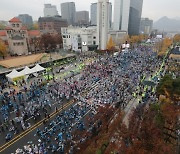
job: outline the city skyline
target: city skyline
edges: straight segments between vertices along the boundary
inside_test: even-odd
[[[8,20],[15,16],[18,16],[18,14],[28,14],[32,16],[33,20],[37,20],[41,15],[41,17],[43,16],[43,12],[44,4],[46,3],[50,3],[57,6],[58,13],[60,14],[61,10],[60,9],[60,4],[66,2],[71,2],[71,1],[76,3],[76,9],[77,11],[81,11],[85,10],[90,11],[90,4],[98,1],[96,0],[86,0],[86,3],[82,3],[82,0],[34,0],[28,1],[30,0],[1,0],[0,13],[0,20]],[[178,6],[180,5],[180,1],[178,0],[167,1],[161,0],[154,1],[144,0],[143,5],[142,17],[147,17],[154,20],[155,21],[164,16],[171,18],[179,17],[179,10]],[[110,3],[111,1],[113,6],[114,4],[114,0],[110,0]]]

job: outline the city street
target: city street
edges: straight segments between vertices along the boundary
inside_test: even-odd
[[[41,126],[45,118],[44,117],[44,113],[42,109],[39,113],[41,116],[37,119],[35,121],[33,116],[27,119],[26,122],[30,124],[31,127],[28,129],[22,132],[22,129],[18,123],[17,127],[20,131],[16,136],[16,134],[13,136],[13,140],[9,141],[11,142],[7,144],[6,145],[5,138],[6,133],[2,133],[0,137],[1,142],[0,143],[0,152],[5,146],[6,148],[18,141],[22,138],[23,139],[27,137],[25,136],[30,134],[29,133],[35,129]],[[64,66],[65,68],[66,69],[60,72],[62,73],[55,73],[55,77],[58,82],[59,82],[65,79],[65,78],[67,79],[72,76],[71,71],[75,72],[77,74],[72,78],[76,79],[80,78],[80,76],[79,74],[82,70],[83,69],[82,64],[78,63],[78,61],[75,62]],[[54,117],[55,116],[54,113],[56,113],[57,115],[56,109],[60,110],[59,111],[58,113],[65,109],[70,107],[73,103],[72,98],[69,98],[69,100],[65,99],[61,100],[58,99],[53,96],[52,100],[53,102],[47,109],[47,114],[49,114]],[[13,119],[16,117],[16,112],[14,111],[13,110],[10,114],[10,118]],[[92,64],[92,59],[87,59],[84,63],[84,65],[89,65],[91,62]],[[51,87],[52,82],[50,80],[50,83],[43,88],[48,89]],[[38,80],[34,79],[34,78],[30,80],[29,83],[32,83]],[[20,107],[20,112],[22,108],[22,112],[23,111],[23,107],[21,105]],[[29,90],[30,86],[31,85],[27,85],[26,86]],[[48,94],[46,94],[46,97],[52,97]],[[42,77],[39,77],[39,79],[43,79],[43,75]],[[22,145],[18,143],[17,143],[16,145]],[[8,130],[5,130],[5,132],[8,132]],[[76,66],[73,65],[76,63]],[[33,135],[31,134],[29,135],[31,136]],[[22,141],[21,139],[20,143]]]
[[[165,62],[158,61],[156,54],[148,47],[140,46],[140,47],[132,51],[127,51],[120,53],[115,56],[104,55],[104,57],[97,57],[92,62],[92,59],[86,59],[83,65],[87,65],[84,71],[81,63],[75,67],[66,67],[69,69],[60,73],[63,74],[56,74],[54,78],[58,81],[52,81],[45,87],[46,91],[45,93],[46,99],[51,99],[52,103],[48,104],[46,108],[42,107],[39,112],[41,116],[37,123],[33,125],[34,119],[32,118],[28,119],[32,125],[20,134],[13,138],[2,146],[0,148],[0,152],[5,154],[10,152],[12,153],[19,149],[23,149],[27,145],[33,145],[36,150],[37,145],[45,146],[48,151],[59,151],[61,154],[68,150],[73,150],[72,145],[76,146],[74,139],[79,137],[73,134],[77,131],[93,130],[96,121],[91,123],[91,125],[86,124],[86,117],[93,121],[93,117],[97,112],[100,106],[104,107],[109,104],[113,107],[115,107],[116,103],[121,102],[119,107],[124,108],[125,115],[124,120],[125,123],[128,127],[128,118],[132,111],[132,109],[139,105],[139,99],[143,103],[147,103],[144,99],[148,89],[143,83],[146,80],[153,81],[154,77],[158,78],[163,69]],[[65,95],[64,99],[60,99],[63,91],[67,90],[68,86],[70,86],[71,93],[65,91]],[[79,73],[75,76],[71,76],[72,70]],[[151,70],[145,65],[146,60],[151,67]],[[137,63],[136,58],[139,58],[138,64],[135,68],[133,63]],[[62,93],[59,93],[64,83],[65,85]],[[129,75],[138,70],[139,72],[132,76]],[[154,65],[151,66],[151,61],[154,60]],[[149,54],[150,58],[145,54]],[[140,62],[144,60],[144,64]],[[2,136],[2,140],[6,136]],[[128,62],[131,58],[131,63]],[[76,89],[79,89],[78,94]],[[147,51],[144,53],[145,48]],[[114,70],[111,73],[110,70]],[[152,73],[150,78],[150,72]],[[143,93],[139,95],[141,91]],[[79,82],[79,85],[76,83]]]

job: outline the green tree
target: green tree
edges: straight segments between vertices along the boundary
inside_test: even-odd
[[[179,95],[180,97],[180,77],[176,78],[178,79],[173,79],[171,75],[165,75],[163,79],[160,82],[157,88],[157,94],[160,95],[165,95],[171,98],[171,99],[175,99],[176,95],[178,99]]]
[[[0,23],[0,30],[4,30],[6,26],[4,24]]]

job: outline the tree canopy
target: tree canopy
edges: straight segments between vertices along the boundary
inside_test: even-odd
[[[5,24],[0,23],[0,30],[4,30],[6,26],[5,25]]]
[[[168,49],[171,45],[173,42],[170,38],[165,38],[161,43],[160,51],[159,51],[158,55],[161,56],[165,55],[165,53],[166,53]]]
[[[7,54],[7,47],[3,41],[1,39],[0,42],[0,56],[4,58]]]
[[[34,24],[33,22],[33,25],[28,28],[31,30],[39,30],[39,25],[36,21]]]
[[[147,39],[147,36],[145,35],[133,35],[135,36],[131,36],[129,41],[132,43],[141,43],[142,41]]]
[[[47,34],[43,34],[41,37],[41,39],[40,44],[41,48],[46,48],[44,49],[49,50],[49,52],[55,49],[56,49],[57,45],[61,45],[62,44],[62,40],[61,35],[57,34],[56,35],[52,35],[48,33]]]
[[[115,42],[114,44],[113,40],[111,36],[107,44],[107,50],[109,51],[113,51],[115,48]]]
[[[178,79],[173,79],[171,75],[165,75],[163,79],[160,82],[157,88],[157,94],[160,95],[165,95],[171,97],[171,99],[175,98],[173,97],[177,95],[178,96],[180,96],[180,77],[176,78]]]
[[[180,43],[180,34],[176,34],[173,39],[174,43]]]

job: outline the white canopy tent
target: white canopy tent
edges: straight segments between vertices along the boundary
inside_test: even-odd
[[[122,44],[122,49],[129,48],[130,48],[130,44]]]
[[[33,73],[32,70],[31,68],[30,70],[30,68],[26,66],[20,73],[22,73],[24,75],[28,75]]]
[[[10,82],[11,81],[17,80],[17,78],[24,77],[22,78],[27,79],[28,78],[30,74],[32,74],[36,76],[39,75],[37,73],[41,71],[43,71],[46,69],[42,67],[38,64],[36,64],[36,66],[31,69],[30,68],[26,66],[21,72],[16,71],[18,70],[13,69],[11,73],[7,74],[6,76]]]
[[[151,43],[151,40],[149,39],[145,42],[147,43]]]
[[[46,69],[44,68],[38,64],[36,64],[36,66],[31,69],[32,73],[36,73],[42,71],[44,71]]]
[[[21,72],[19,72],[14,69],[13,69],[11,73],[7,74],[6,77],[11,81],[13,81],[13,79],[24,76]]]

